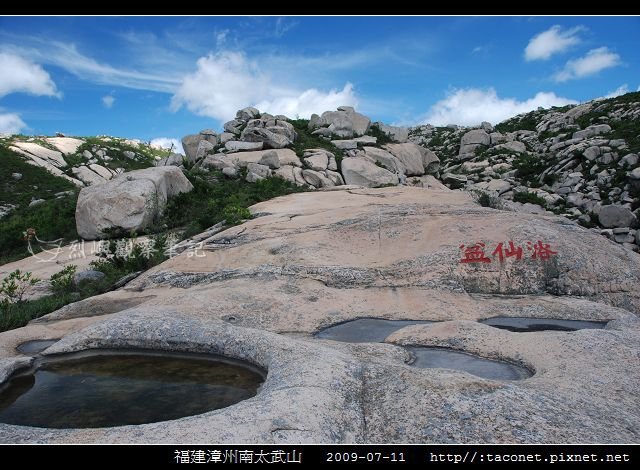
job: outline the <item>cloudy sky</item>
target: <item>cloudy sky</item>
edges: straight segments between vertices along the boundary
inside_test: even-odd
[[[252,105],[274,114],[304,117],[343,105],[352,105],[375,120],[406,125],[421,123],[474,125],[484,120],[496,123],[512,115],[542,106],[563,105],[640,89],[640,17],[153,17],[0,17],[0,133],[51,134],[58,132],[81,136],[104,134],[164,142],[207,128],[219,129],[240,108]]]

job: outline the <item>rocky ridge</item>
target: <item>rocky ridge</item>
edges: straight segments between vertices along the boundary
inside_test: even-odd
[[[439,178],[449,187],[489,193],[506,209],[537,212],[551,211],[565,216],[604,235],[631,250],[638,251],[640,244],[640,236],[637,231],[640,214],[640,93],[631,93],[615,98],[597,100],[579,105],[539,110],[520,115],[493,126],[487,122],[476,128],[420,126],[411,129],[409,139],[436,152],[443,162]]]

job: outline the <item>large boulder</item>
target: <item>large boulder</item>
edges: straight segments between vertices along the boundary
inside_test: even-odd
[[[372,124],[377,127],[381,132],[385,134],[394,141],[400,143],[404,143],[408,141],[408,135],[409,131],[408,128],[395,126],[386,125],[380,122]]]
[[[581,140],[593,137],[597,135],[605,134],[611,132],[611,127],[607,124],[599,124],[597,125],[593,125],[589,126],[583,130],[577,131],[573,133],[572,138],[577,140]]]
[[[491,139],[489,135],[485,130],[481,129],[476,129],[466,132],[461,139],[459,154],[462,155],[462,154],[473,153],[478,147],[483,146],[487,146],[491,144]]]
[[[280,149],[290,145],[292,142],[286,135],[280,134],[266,128],[252,127],[246,127],[241,134],[241,140],[245,142],[262,143],[263,148]]]
[[[598,214],[599,220],[601,225],[606,228],[625,227],[629,227],[636,222],[636,217],[631,210],[625,207],[617,205],[606,205],[602,206]]]
[[[343,159],[342,164],[342,173],[344,180],[347,185],[357,185],[367,187],[376,187],[388,185],[397,185],[399,182],[398,176],[385,169],[378,166],[368,158],[364,157],[352,157]]]
[[[394,174],[402,175],[406,175],[406,169],[403,163],[391,153],[383,149],[375,147],[365,147],[364,152],[365,156],[372,159],[374,162],[379,164]]]
[[[371,122],[368,117],[356,112],[353,107],[344,106],[340,106],[337,111],[326,111],[318,118],[312,120],[314,126],[319,127],[326,127],[331,133],[340,137],[348,138],[360,136],[364,135],[369,129]]]
[[[78,233],[81,238],[90,240],[104,238],[106,229],[126,232],[143,230],[152,224],[155,218],[164,210],[168,199],[180,193],[192,191],[193,187],[179,168],[171,166],[144,169],[118,175],[108,182],[83,188],[79,193],[76,209],[76,225]]]
[[[402,144],[388,144],[383,147],[399,160],[405,168],[405,172],[407,176],[420,176],[428,172],[436,172],[439,168],[439,159],[433,152],[413,143],[406,143]]]

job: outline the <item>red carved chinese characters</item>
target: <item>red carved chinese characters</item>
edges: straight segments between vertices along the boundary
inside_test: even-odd
[[[527,242],[528,248],[530,251],[533,250],[532,259],[540,259],[545,260],[558,253],[551,250],[549,244],[545,244],[538,240],[536,244],[532,246],[531,242]]]
[[[485,248],[485,244],[481,242],[472,245],[467,247],[464,251],[464,258],[459,262],[464,263],[491,263],[491,259],[485,256],[484,250]],[[463,249],[465,245],[460,245],[460,249]]]
[[[474,244],[466,246],[464,244],[459,246],[463,253],[463,258],[458,262],[463,263],[491,263],[493,260],[485,255],[485,251],[486,245],[480,241]],[[496,258],[500,263],[504,262],[506,258],[514,257],[516,261],[522,261],[524,252],[522,247],[517,245],[512,241],[508,241],[506,245],[502,242],[498,243],[491,254],[492,257]],[[526,243],[528,251],[533,252],[530,259],[537,260],[548,260],[559,252],[551,250],[551,245],[538,240],[535,244],[531,242]]]
[[[492,254],[494,256],[497,254],[501,263],[504,262],[504,257],[510,257],[515,256],[517,260],[521,260],[523,252],[522,247],[516,247],[513,241],[509,241],[509,247],[505,250],[501,241],[496,248]]]

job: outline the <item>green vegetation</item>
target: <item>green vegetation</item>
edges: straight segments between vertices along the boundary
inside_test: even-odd
[[[28,164],[24,157],[10,150],[0,143],[0,158],[2,162],[2,170],[0,174],[0,204],[8,203],[22,207],[27,206],[35,194],[44,199],[53,198],[55,193],[77,189],[72,183],[63,178],[54,176],[42,167]],[[12,175],[19,172],[23,177],[15,179]]]
[[[23,297],[27,289],[35,284],[39,281],[36,277],[32,277],[32,273],[28,272],[23,273],[19,270],[15,270],[0,282],[0,304],[4,310],[14,304],[19,304],[23,302]]]
[[[376,137],[377,141],[377,145],[381,146],[387,144],[395,142],[391,138],[378,127],[379,126],[371,125],[366,135]]]
[[[118,168],[123,168],[127,171],[151,167],[155,161],[155,157],[166,157],[170,153],[166,150],[156,149],[146,145],[133,146],[125,143],[125,139],[113,139],[109,141],[99,137],[83,137],[84,143],[79,147],[74,155],[65,156],[65,159],[71,166],[86,162],[86,158],[81,155],[86,150],[95,154],[92,150],[94,147],[105,148],[107,154],[112,160],[100,163],[113,169]],[[136,158],[129,158],[124,155],[124,151],[130,151],[136,154]],[[71,167],[66,172],[72,177]]]
[[[2,172],[0,172],[0,205],[9,204],[17,206],[9,215],[3,218],[0,224],[0,265],[28,256],[27,244],[22,234],[29,228],[34,228],[40,240],[55,240],[62,237],[67,242],[77,238],[75,223],[75,208],[77,197],[77,188],[71,183],[63,178],[54,176],[43,168],[28,164],[23,157],[0,145],[0,159],[2,159]],[[29,208],[29,204],[34,196],[45,199],[45,202]],[[71,192],[59,198],[55,198],[55,193]],[[14,173],[20,173],[22,177],[16,180],[12,175]],[[32,248],[39,249],[35,243]]]
[[[471,195],[473,199],[483,207],[489,207],[495,209],[501,209],[502,205],[499,197],[494,194],[481,190],[471,190]]]
[[[526,191],[520,192],[515,192],[512,199],[516,202],[525,203],[530,203],[539,205],[546,208],[546,202],[543,198],[532,192]]]
[[[53,295],[29,301],[22,300],[26,288],[38,282],[30,273],[12,272],[0,285],[0,318],[0,332],[26,325],[31,320],[52,312],[68,304],[111,290],[116,282],[129,274],[148,269],[164,261],[167,257],[165,253],[168,247],[168,241],[166,235],[160,235],[143,242],[135,242],[129,239],[111,240],[102,255],[102,259],[91,262],[91,268],[104,273],[105,277],[98,281],[84,282],[77,286],[73,285],[73,277],[77,269],[76,265],[69,265],[51,277]]]
[[[252,183],[248,183],[241,177],[237,179],[227,179],[219,172],[203,173],[193,170],[186,175],[194,187],[193,191],[179,195],[169,201],[160,224],[169,228],[180,227],[187,227],[186,237],[199,232],[225,219],[229,225],[233,225],[250,216],[247,208],[251,205],[283,195],[305,190],[279,177],[271,177]]]
[[[303,119],[298,119],[294,120],[289,120],[296,130],[297,136],[296,140],[290,147],[300,158],[304,155],[304,150],[312,148],[320,148],[325,149],[334,154],[339,171],[341,168],[341,162],[344,157],[344,153],[329,141],[317,135],[313,135],[308,128],[309,120]]]
[[[504,121],[494,126],[495,131],[503,133],[514,132],[518,130],[528,130],[535,131],[539,118],[540,112],[533,112],[522,115],[519,115]]]
[[[78,266],[70,264],[72,265],[68,265],[61,271],[52,275],[50,279],[51,284],[53,292],[57,294],[63,294],[72,292],[73,284],[73,278]]]
[[[517,176],[528,183],[528,185],[532,187],[539,187],[540,185],[538,179],[540,175],[547,167],[548,163],[538,156],[527,153],[519,154],[513,163],[513,167],[517,170]]]
[[[73,301],[78,300],[77,297],[70,294],[64,295],[54,295],[45,297],[35,300],[21,303],[13,308],[8,312],[0,310],[0,332],[24,326],[33,319],[43,316],[56,310]]]

